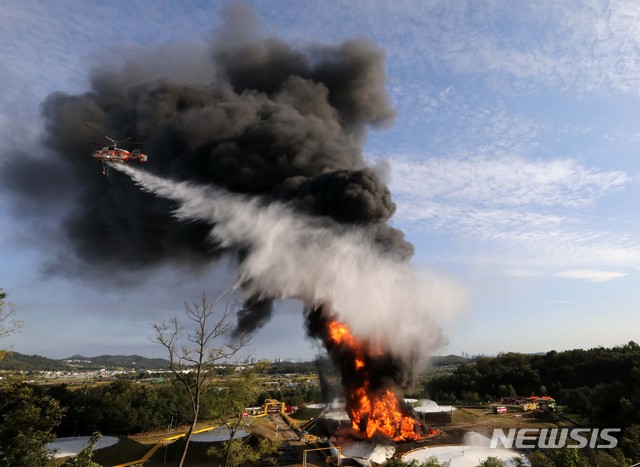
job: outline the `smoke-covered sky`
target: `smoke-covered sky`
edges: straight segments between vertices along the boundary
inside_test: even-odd
[[[376,251],[411,263],[463,284],[470,301],[468,312],[454,321],[441,317],[450,344],[440,352],[492,353],[503,350],[533,351],[621,344],[635,337],[639,252],[637,211],[639,56],[638,7],[632,2],[533,4],[522,2],[407,2],[403,5],[363,2],[249,2],[240,6],[195,2],[80,3],[65,8],[46,2],[7,2],[0,6],[0,167],[0,284],[20,310],[26,325],[22,333],[7,340],[17,351],[62,357],[77,353],[159,353],[149,341],[150,323],[165,318],[204,291],[222,291],[242,251],[209,265],[221,254],[220,246],[202,241],[208,228],[201,223],[181,224],[169,218],[170,203],[143,193],[121,177],[104,178],[90,153],[100,136],[81,124],[87,121],[113,138],[145,140],[150,169],[158,174],[216,183],[234,192],[293,203],[298,211],[330,217],[340,225],[365,230]],[[271,321],[255,336],[254,354],[269,357],[309,357],[315,352],[305,339],[298,303],[277,301]],[[258,313],[269,307],[258,300]]]

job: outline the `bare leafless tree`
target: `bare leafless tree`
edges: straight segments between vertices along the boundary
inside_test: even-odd
[[[207,382],[212,375],[216,363],[231,358],[248,345],[249,339],[244,335],[231,340],[233,308],[228,301],[219,311],[203,292],[200,303],[185,303],[185,313],[189,327],[185,332],[177,316],[173,315],[169,320],[154,324],[155,336],[152,340],[166,348],[169,356],[169,367],[180,386],[187,394],[191,403],[192,419],[186,435],[182,455],[178,466],[182,467],[185,461],[190,440],[198,420],[201,397]]]
[[[16,307],[11,303],[5,301],[7,294],[0,288],[0,339],[5,338],[16,332],[18,332],[23,325],[23,321],[15,319]],[[7,351],[0,349],[0,361],[7,353]]]

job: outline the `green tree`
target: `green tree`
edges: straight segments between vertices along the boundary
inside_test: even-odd
[[[93,461],[93,451],[96,444],[102,435],[98,431],[91,436],[91,437],[87,446],[75,456],[68,460],[63,463],[60,467],[101,467],[101,465]]]
[[[249,444],[249,437],[242,439],[233,439],[225,443],[223,447],[219,448],[211,448],[208,453],[214,457],[223,458],[225,467],[235,467],[248,464],[254,465],[261,460],[265,460],[272,465],[275,463],[275,459],[271,457],[279,448],[282,444],[279,440],[271,438],[263,438],[255,445]]]
[[[231,377],[225,378],[222,387],[214,388],[215,398],[210,416],[218,421],[229,430],[229,441],[225,442],[223,448],[210,450],[210,455],[224,460],[224,466],[229,467],[239,465],[245,462],[253,462],[273,454],[279,447],[281,443],[276,440],[262,439],[257,446],[252,446],[247,443],[247,439],[235,439],[235,434],[240,430],[249,430],[254,419],[243,416],[244,408],[255,403],[261,391],[260,375],[268,373],[269,363],[261,362]]]
[[[626,428],[623,433],[620,441],[620,446],[625,455],[636,462],[640,462],[640,425],[635,424]]]
[[[495,457],[491,456],[486,459],[480,463],[477,467],[504,467],[505,465],[502,461]]]
[[[213,303],[209,302],[207,296],[203,292],[200,303],[185,303],[185,312],[190,328],[186,335],[176,315],[172,317],[168,321],[154,324],[155,336],[153,341],[165,347],[169,357],[169,366],[179,385],[189,397],[191,408],[191,419],[184,443],[183,451],[178,466],[182,467],[185,461],[191,437],[198,421],[201,407],[201,400],[207,383],[213,374],[215,364],[232,357],[248,344],[248,338],[242,336],[235,341],[220,344],[220,340],[230,337],[232,329],[231,320],[233,313],[229,303],[219,314]]]
[[[62,421],[56,431],[57,436],[88,435],[97,431],[105,434],[117,436],[165,428],[169,425],[173,426],[186,424],[191,420],[190,411],[190,403],[184,391],[176,390],[175,383],[139,384],[129,381],[116,381],[110,384],[72,388],[62,385],[51,386],[46,392],[67,409]]]
[[[63,414],[63,410],[57,401],[51,397],[40,393],[36,389],[24,384],[14,383],[5,386],[0,393],[0,467],[42,467],[52,456],[47,444],[56,438],[53,431],[59,423]]]
[[[590,463],[580,449],[572,448],[566,448],[555,450],[553,453],[553,458],[554,462],[557,467],[590,467]]]
[[[582,449],[567,447],[557,450],[540,450],[529,453],[526,456],[530,463],[531,467],[578,467],[597,466],[606,467],[623,467],[628,465],[621,451],[617,449],[592,449],[586,448]]]

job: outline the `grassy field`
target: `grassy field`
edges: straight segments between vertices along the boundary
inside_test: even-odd
[[[484,427],[489,428],[511,428],[534,427],[544,428],[567,427],[575,426],[575,424],[581,422],[569,416],[570,420],[560,417],[535,417],[533,412],[524,412],[518,407],[519,411],[516,410],[501,414],[497,414],[493,413],[492,409],[482,408],[467,408],[461,407],[453,412],[452,421],[449,427],[453,428],[472,429]]]

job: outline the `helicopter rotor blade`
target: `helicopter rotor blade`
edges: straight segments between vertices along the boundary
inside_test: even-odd
[[[141,142],[131,141],[134,137],[129,137],[123,140],[116,140],[110,137],[103,134],[103,132],[83,121],[83,125],[99,134],[112,143],[110,144],[116,147],[120,144],[125,143],[129,145],[142,145],[149,144],[146,142]],[[95,144],[101,146],[105,146],[102,144],[91,142],[91,144]]]
[[[108,136],[104,135],[101,131],[94,127],[84,122],[83,121],[83,125],[92,130],[96,132],[108,140],[114,145],[116,145],[121,141],[118,141]]]
[[[102,136],[104,136],[103,132],[92,126],[84,122],[83,121],[83,125],[92,130],[96,132]]]

